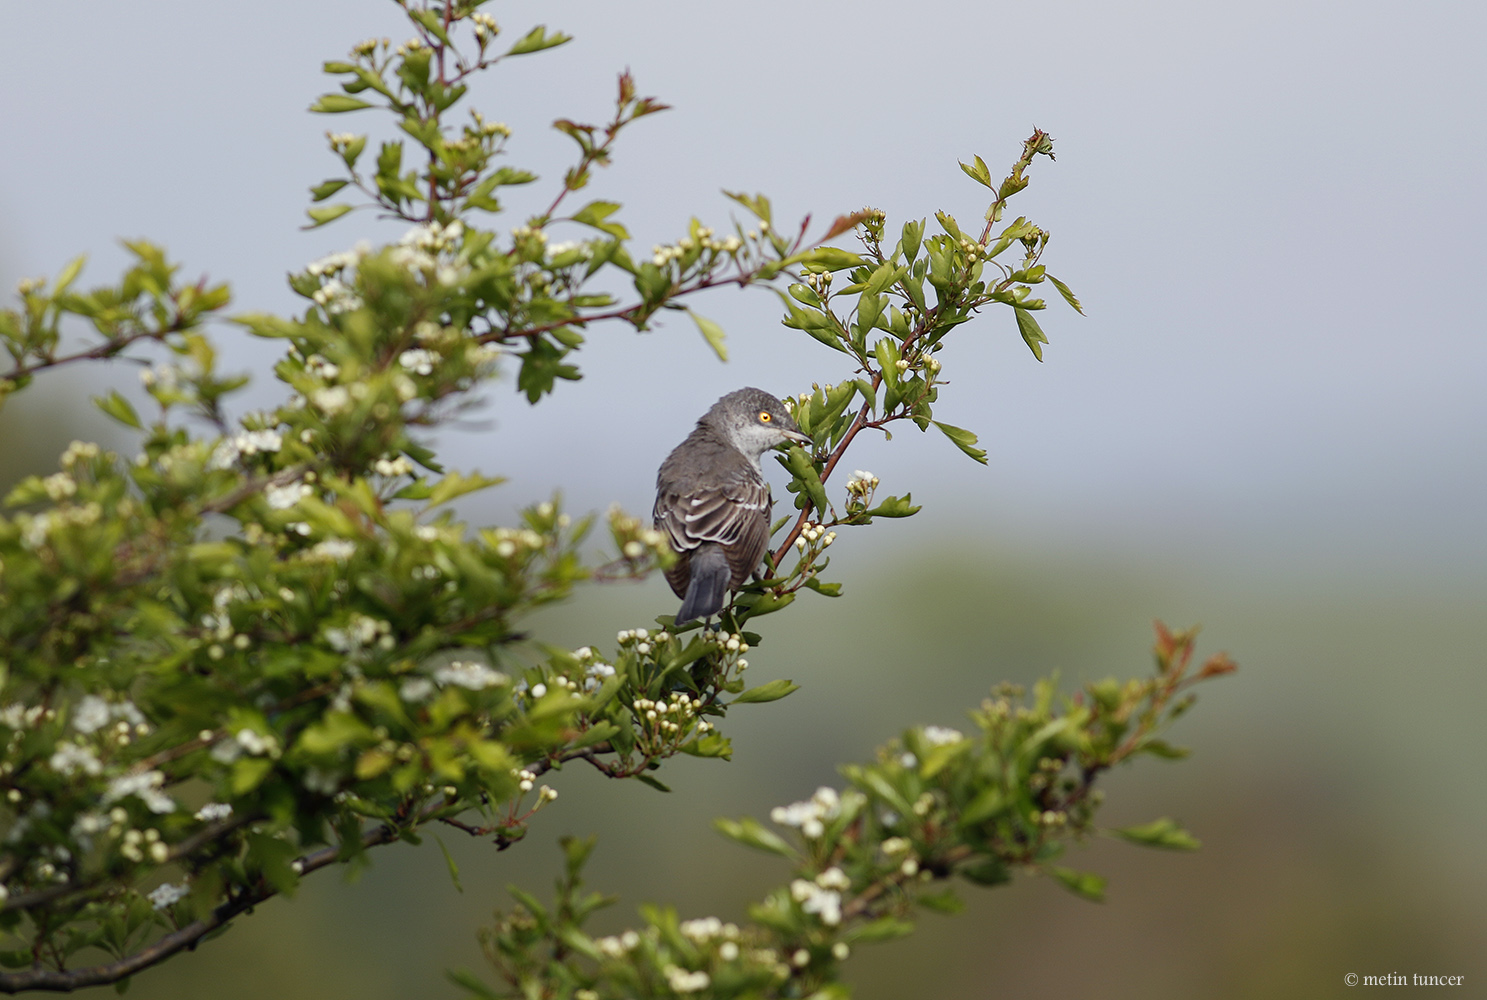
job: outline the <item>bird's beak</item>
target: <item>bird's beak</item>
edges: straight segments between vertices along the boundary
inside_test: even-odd
[[[813,446],[814,442],[810,437],[797,431],[782,431],[783,436],[790,441],[799,444],[803,447],[809,448]]]

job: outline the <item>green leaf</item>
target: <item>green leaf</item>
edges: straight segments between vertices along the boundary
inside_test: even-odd
[[[372,107],[372,103],[343,94],[325,94],[309,107],[309,111],[319,113],[343,113]]]
[[[648,774],[641,773],[634,776],[642,783],[661,792],[670,793],[671,789],[666,785],[657,779]]]
[[[834,598],[841,595],[842,583],[823,583],[817,577],[813,576],[804,581],[803,586],[825,596]]]
[[[1052,275],[1047,275],[1048,279],[1052,282],[1069,305],[1082,315],[1084,314],[1081,303],[1066,284]]]
[[[429,497],[428,506],[432,507],[440,505],[460,496],[500,484],[506,481],[501,477],[485,477],[476,472],[466,476],[456,472],[450,472],[432,487]]]
[[[728,358],[727,351],[725,344],[726,335],[720,325],[713,321],[704,317],[689,308],[688,314],[696,324],[708,344],[714,351],[720,360],[726,362]]]
[[[967,825],[976,825],[990,818],[1001,810],[1007,802],[1001,788],[993,785],[985,788],[976,794],[960,813],[960,821]]]
[[[1041,344],[1049,343],[1036,320],[1028,309],[1014,307],[1017,323],[1022,336],[1038,361],[1043,361]]]
[[[816,292],[806,284],[797,282],[789,285],[787,290],[791,297],[808,306],[818,309],[822,308],[822,303]]]
[[[843,937],[844,941],[869,943],[890,940],[911,934],[916,926],[911,922],[891,916],[884,916],[853,930],[848,930]]]
[[[1164,759],[1178,760],[1186,758],[1190,753],[1189,749],[1173,745],[1164,740],[1158,738],[1154,738],[1146,741],[1136,748],[1136,753],[1148,753]]]
[[[792,859],[796,857],[796,852],[786,841],[751,817],[746,817],[739,820],[718,819],[714,821],[713,826],[721,834],[743,845]]]
[[[436,833],[434,837],[443,855],[453,884],[459,893],[463,893],[463,888],[460,880],[458,866],[441,838]]]
[[[1103,902],[1107,879],[1092,873],[1086,873],[1063,867],[1054,866],[1047,869],[1047,873],[1076,895],[1091,901]]]
[[[1199,840],[1176,824],[1172,819],[1164,817],[1147,824],[1113,830],[1112,833],[1128,841],[1146,846],[1177,850],[1197,850],[1201,845]]]
[[[132,405],[116,390],[111,390],[107,396],[94,398],[94,402],[102,412],[119,422],[136,429],[142,429],[142,423]]]
[[[470,971],[461,969],[446,970],[446,977],[456,985],[468,991],[481,1000],[501,1000],[505,994],[498,993],[482,981]]]
[[[795,597],[793,593],[782,594],[778,595],[765,593],[754,596],[752,600],[741,599],[740,603],[748,609],[748,614],[750,618],[769,614],[782,609],[792,603]]]
[[[973,179],[990,189],[993,188],[989,169],[980,156],[976,155],[974,159],[976,165],[970,166],[963,162],[959,163],[962,170]]]
[[[532,53],[563,44],[571,40],[571,36],[558,32],[549,35],[545,26],[539,25],[531,30],[505,54],[509,56]]]
[[[975,884],[985,886],[1004,884],[1011,880],[1011,873],[1005,863],[994,857],[986,857],[967,863],[957,869],[957,874]]]
[[[756,217],[771,222],[771,206],[768,198],[761,194],[751,196],[742,192],[731,192],[724,189],[725,196],[746,208]]]
[[[307,210],[307,215],[313,220],[313,225],[305,228],[316,228],[326,224],[352,211],[352,206],[344,203],[320,208],[311,208]]]
[[[815,248],[798,256],[799,262],[824,270],[833,272],[864,265],[869,262],[857,254],[839,248],[826,246]]]
[[[313,201],[317,202],[322,201],[336,193],[346,186],[349,182],[344,179],[331,179],[310,189]]]
[[[80,273],[86,261],[86,255],[80,255],[67,264],[54,283],[52,293],[54,297],[59,296],[67,290]]]
[[[624,226],[616,222],[607,221],[608,217],[621,208],[620,204],[612,202],[595,201],[586,205],[571,217],[572,221],[588,225],[618,239],[627,239],[630,235]]]
[[[911,516],[921,510],[922,506],[911,504],[912,494],[907,494],[902,498],[891,496],[887,497],[876,506],[866,511],[867,516],[878,517],[906,517]]]
[[[798,690],[799,686],[786,679],[779,679],[744,691],[734,698],[732,703],[765,703],[781,699]]]
[[[987,451],[975,447],[978,440],[977,435],[970,431],[937,421],[932,421],[958,448],[983,465],[987,464]]]
[[[964,911],[966,904],[952,889],[946,888],[940,892],[921,895],[916,900],[920,905],[933,911],[949,915],[954,915]]]

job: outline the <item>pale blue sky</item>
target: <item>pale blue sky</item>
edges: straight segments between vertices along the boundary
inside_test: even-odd
[[[569,47],[514,63],[478,86],[475,105],[513,125],[512,161],[556,177],[567,143],[545,127],[554,116],[600,119],[622,68],[676,109],[636,126],[592,191],[626,203],[625,218],[644,246],[680,234],[690,214],[727,224],[723,187],[770,193],[782,222],[875,204],[896,221],[942,208],[975,219],[983,204],[954,162],[978,153],[999,171],[1035,123],[1058,138],[1058,163],[1040,162],[1015,206],[1056,234],[1046,262],[1085,299],[1087,319],[1055,305],[1043,321],[1052,343],[1041,366],[1026,353],[1009,317],[994,312],[957,333],[942,416],[981,432],[992,466],[975,467],[939,437],[870,444],[851,461],[958,519],[985,517],[997,535],[1135,549],[1157,543],[1281,567],[1385,573],[1432,567],[1477,573],[1486,555],[1487,333],[1480,284],[1487,85],[1480,70],[1481,7],[1466,3],[1391,4],[1354,2],[1269,3],[815,4],[518,3],[487,8],[513,35],[539,20],[577,35]],[[206,4],[170,1],[138,5],[4,5],[0,18],[7,56],[0,64],[0,279],[55,272],[76,252],[89,252],[95,281],[118,270],[120,236],[160,240],[188,271],[232,281],[240,308],[295,309],[282,274],[364,235],[392,240],[398,229],[356,221],[302,234],[305,188],[334,172],[321,132],[372,125],[371,117],[313,117],[302,110],[323,87],[317,65],[368,34],[403,35],[392,4],[348,1]],[[486,413],[507,433],[452,438],[462,462],[513,476],[511,503],[562,486],[577,505],[648,508],[655,464],[715,397],[745,383],[783,392],[842,377],[838,355],[780,327],[772,295],[723,291],[695,304],[727,328],[735,361],[720,367],[684,318],[648,336],[597,329],[582,363],[595,377],[532,412],[507,386]],[[243,363],[267,357],[264,344],[228,347]]]

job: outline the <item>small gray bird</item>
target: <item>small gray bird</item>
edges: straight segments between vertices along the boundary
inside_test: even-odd
[[[768,544],[771,495],[759,462],[764,452],[790,441],[809,446],[812,440],[801,432],[778,398],[755,388],[744,388],[723,396],[698,422],[695,430],[662,462],[657,479],[657,496],[653,512],[655,529],[665,532],[679,560],[664,574],[675,594],[683,599],[675,624],[713,617],[723,608],[728,590],[737,590],[757,568]]]

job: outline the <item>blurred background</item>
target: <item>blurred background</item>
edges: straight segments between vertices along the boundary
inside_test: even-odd
[[[436,846],[383,848],[354,885],[326,872],[192,953],[136,978],[134,997],[456,997],[441,970],[482,967],[474,935],[514,882],[540,891],[558,870],[557,835],[600,833],[592,883],[624,897],[599,927],[624,927],[647,899],[733,920],[781,871],[710,832],[712,816],[754,814],[803,797],[910,723],[957,725],[991,685],[1059,670],[1067,683],[1147,669],[1151,619],[1205,626],[1201,652],[1230,651],[1242,672],[1208,688],[1172,737],[1195,751],[1180,764],[1150,760],[1109,779],[1110,826],[1172,815],[1204,841],[1201,853],[1175,856],[1099,840],[1069,860],[1111,877],[1108,902],[1093,906],[1035,878],[992,892],[966,890],[971,908],[850,963],[858,997],[1312,998],[1346,992],[1345,973],[1463,975],[1474,996],[1487,978],[1483,695],[1487,639],[1487,310],[1480,295],[1487,112],[1479,46],[1487,16],[1475,3],[1292,0],[1220,6],[1176,3],[754,3],[747,7],[577,0],[487,7],[513,39],[539,21],[577,35],[567,47],[512,63],[475,84],[473,105],[514,127],[510,161],[556,180],[570,152],[551,119],[604,120],[620,70],[675,109],[634,126],[590,192],[619,202],[642,249],[683,234],[689,215],[726,230],[732,211],[720,188],[769,193],[781,226],[874,205],[898,223],[942,209],[975,220],[986,204],[955,164],[979,153],[1000,177],[1035,124],[1059,140],[1011,208],[1055,233],[1045,263],[1084,299],[1087,319],[1053,302],[1041,321],[1052,341],[1040,366],[997,310],[958,331],[944,357],[952,382],[936,415],[979,432],[990,466],[974,465],[937,434],[862,442],[847,461],[926,506],[917,518],[844,533],[832,550],[844,600],[804,597],[791,614],[765,620],[751,677],[792,677],[802,691],[727,719],[736,760],[668,763],[671,797],[568,770],[526,844],[509,853],[444,835],[463,872],[456,892]],[[119,237],[161,241],[186,272],[232,282],[238,310],[297,311],[283,275],[328,252],[402,232],[365,215],[303,233],[305,188],[336,172],[322,132],[381,126],[369,118],[312,116],[303,110],[328,85],[318,66],[366,36],[406,36],[394,5],[363,0],[206,4],[159,0],[147,5],[6,5],[0,12],[0,278],[7,289],[89,253],[83,285],[112,280],[126,260]],[[580,360],[588,378],[531,409],[505,380],[467,425],[440,438],[447,462],[511,478],[466,515],[487,524],[560,488],[570,509],[649,509],[656,465],[719,394],[749,383],[783,394],[844,377],[841,356],[782,326],[771,294],[725,290],[693,304],[728,330],[732,361],[720,365],[685,318],[647,334],[595,329]],[[0,480],[49,469],[75,436],[130,448],[86,400],[111,383],[140,397],[131,369],[56,372],[0,412]],[[662,581],[591,590],[537,624],[558,642],[603,644],[675,605]],[[258,373],[243,409],[274,404],[273,347],[222,328],[225,365]]]

